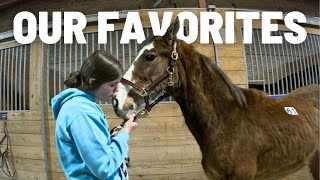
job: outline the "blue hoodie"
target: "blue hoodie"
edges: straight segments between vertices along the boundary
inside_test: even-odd
[[[129,134],[122,130],[117,134],[117,136],[111,139],[106,119],[102,110],[95,101],[94,97],[90,94],[75,88],[69,88],[60,93],[51,100],[53,113],[53,117],[57,120],[56,125],[56,145],[61,166],[68,179],[86,180],[97,179],[104,179],[113,180],[124,179],[123,172],[119,170],[121,165],[125,158],[128,152],[128,142],[130,138]]]

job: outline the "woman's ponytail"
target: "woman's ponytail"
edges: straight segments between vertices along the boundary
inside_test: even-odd
[[[64,81],[64,84],[69,88],[77,88],[81,86],[81,80],[80,71],[76,71],[72,73],[71,73],[68,78]]]

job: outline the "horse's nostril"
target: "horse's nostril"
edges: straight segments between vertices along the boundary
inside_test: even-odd
[[[129,107],[129,110],[134,110],[134,105],[132,103]]]

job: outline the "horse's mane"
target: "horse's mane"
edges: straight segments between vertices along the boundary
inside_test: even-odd
[[[206,67],[208,69],[213,72],[214,72],[219,75],[229,88],[230,92],[235,99],[238,104],[242,107],[247,107],[247,102],[246,97],[239,87],[238,87],[232,83],[229,77],[217,66],[212,63],[211,59],[210,59],[204,55],[199,53],[200,54],[200,58]]]

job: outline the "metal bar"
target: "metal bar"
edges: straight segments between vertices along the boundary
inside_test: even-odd
[[[305,42],[304,40],[304,42],[300,44],[301,53],[303,58],[302,60],[304,68],[303,69],[304,74],[304,78],[303,78],[305,82],[304,86],[305,85],[308,85],[308,76],[307,72],[306,59],[304,51],[303,45]]]
[[[296,89],[297,85],[296,87],[297,84],[297,80],[298,81],[296,77],[295,60],[294,62],[293,50],[292,49],[293,47],[290,42],[289,44],[288,42],[291,54],[291,62],[293,74],[293,78],[294,86],[293,85],[294,89],[292,90]]]
[[[284,87],[285,89],[283,81],[284,79],[283,75],[282,66],[283,63],[281,57],[281,53],[279,45],[280,46],[279,44],[275,45],[277,46],[279,62],[279,66],[280,72],[279,81],[278,83],[279,85],[281,80],[281,87],[279,90],[278,88],[279,94],[285,94],[284,91]],[[275,35],[281,35],[279,31],[278,32],[275,32]],[[279,32],[279,34],[277,33]]]
[[[129,57],[128,68],[126,69],[130,69],[129,68],[132,63],[131,50],[131,42],[132,42],[130,39],[128,46],[129,46],[128,49],[128,55],[129,53],[128,57],[129,55],[128,59]]]
[[[86,33],[86,38],[87,42],[86,47],[86,59],[88,56],[88,52],[89,46],[88,48],[89,41],[88,43],[89,39],[89,35],[87,34]]]
[[[268,59],[267,52],[267,48],[265,44],[263,44],[264,53],[265,55],[264,54],[266,66],[267,83],[268,89],[268,93],[269,95],[271,90],[270,86],[270,82],[269,71]],[[261,34],[260,32],[259,34]],[[261,33],[261,30],[260,31]]]
[[[20,94],[19,97],[19,110],[22,110],[22,94],[23,96],[22,85],[23,80],[22,77],[22,68],[21,70],[22,64],[22,46],[19,46],[20,51],[19,56],[19,73],[20,71],[19,76],[20,80],[19,85]]]
[[[311,42],[313,54],[314,60],[314,65],[315,81],[317,85],[320,81],[319,76],[320,75],[318,71],[317,70],[317,63],[319,67],[320,66],[320,62],[319,65],[317,62],[317,58],[319,61],[319,57],[316,50],[320,47],[316,46],[316,41],[315,43],[314,35],[310,35],[310,39],[313,41]]]
[[[10,110],[14,110],[13,105],[13,101],[14,103],[13,98],[14,94],[13,96],[14,82],[14,60],[15,62],[14,57],[14,52],[15,54],[14,48],[9,48],[12,49],[11,55],[12,55],[11,59],[8,60],[11,60],[11,86],[10,84],[11,88],[11,92],[10,103]]]
[[[116,59],[119,60],[119,31],[114,32],[116,33],[116,40],[115,38],[116,46]],[[124,68],[124,65],[123,66]]]
[[[61,48],[62,50],[61,45],[61,39],[59,42],[59,56],[58,69],[58,73],[59,81],[58,79],[59,85],[59,92],[61,92],[61,83],[62,85],[61,80],[61,75],[62,77],[61,72],[61,58],[62,60],[61,55]],[[53,83],[56,84],[56,81]]]
[[[282,63],[284,67],[284,71],[286,83],[285,82],[286,89],[286,93],[289,93],[290,92],[288,84],[289,84],[288,77],[287,68],[288,64],[286,62],[284,47],[285,40],[284,39],[284,43],[281,44],[281,48],[283,56],[281,57],[283,57],[283,61],[282,62],[284,63]],[[284,37],[284,32],[282,31],[279,31],[279,35],[282,37]],[[282,32],[282,34],[280,33]]]
[[[10,79],[9,81],[10,77],[7,77],[7,108],[5,109],[10,110],[10,103],[9,105],[10,101],[10,94],[9,96],[10,83],[9,85]],[[10,70],[11,54],[11,50],[9,47],[8,52],[8,57],[7,61],[8,61],[7,73],[9,76]]]
[[[275,88],[275,82],[274,73],[273,69],[274,69],[273,65],[273,61],[272,54],[271,46],[272,45],[268,44],[269,51],[270,61],[271,70],[272,80],[272,85],[273,95],[274,95],[276,91]]]
[[[126,61],[125,56],[125,47],[123,43],[122,45],[122,62],[124,69],[126,67],[125,64],[125,59]]]
[[[69,47],[69,74],[73,73],[72,72],[72,55],[71,57],[72,51],[72,44],[70,44]]]
[[[150,29],[146,28],[146,32],[147,36],[145,37],[149,37],[149,30]]]
[[[104,43],[104,50],[107,51],[107,47],[106,44],[108,43]]]
[[[98,43],[98,37],[97,40],[98,50],[102,50],[100,47],[100,43]]]
[[[64,82],[66,80],[67,76],[66,71],[67,73],[67,52],[66,54],[67,49],[67,45],[65,43],[64,46]],[[63,86],[64,88],[65,90],[65,86]]]
[[[137,48],[138,44],[136,39],[135,41],[135,57],[137,57],[138,51],[138,46]]]
[[[319,79],[320,71],[320,60],[319,55],[320,57],[319,52],[320,54],[319,46],[320,48],[320,41],[319,43],[320,39],[320,35],[315,35],[315,38],[318,40],[314,41],[318,43],[319,44],[315,47],[319,47],[317,49],[318,54],[317,52],[318,59],[317,57],[318,61],[318,66],[317,70],[318,72],[318,76],[317,76]]]
[[[308,33],[306,39],[303,43],[304,45],[304,52],[305,52],[304,54],[306,58],[303,59],[308,62],[306,63],[307,65],[306,69],[308,77],[307,79],[307,82],[310,82],[306,84],[312,84],[311,68],[309,58],[309,56],[307,52],[308,52],[308,48],[307,44],[308,38],[307,39],[308,35]]]
[[[95,51],[94,42],[95,37],[94,39],[94,33],[91,33],[92,41],[92,53]]]
[[[24,110],[26,110],[26,95],[27,95],[25,87],[26,87],[26,66],[27,60],[26,56],[27,48],[25,44],[24,46],[24,79],[23,90],[24,94],[23,98]],[[31,63],[30,61],[29,64]],[[31,62],[31,59],[30,60]],[[30,72],[29,73],[30,75]],[[29,93],[28,94],[29,96]]]
[[[262,55],[262,50],[260,38],[259,32],[260,34],[259,29],[257,29],[255,30],[258,41],[259,50],[261,63],[262,75],[262,79],[264,80],[263,83],[263,88],[264,92],[266,92],[265,87],[265,70],[264,65],[265,67],[264,62],[264,57]]]
[[[310,33],[307,37],[309,39],[308,44],[309,42],[308,46],[310,47],[310,54],[312,65],[312,76],[313,84],[318,84],[317,76],[316,65],[317,64],[316,55],[313,45],[313,41],[312,36]]]
[[[280,80],[279,82],[280,78],[279,73],[278,62],[276,58],[275,44],[272,44],[274,55],[274,57],[275,67],[276,65],[275,69],[276,73],[276,77],[277,91],[278,93],[276,94],[280,94],[280,88],[279,84]]]
[[[310,58],[310,62],[311,66],[310,64],[309,68],[311,72],[311,75],[312,83],[310,79],[310,82],[313,84],[315,84],[315,80],[314,67],[314,60],[312,52],[312,46],[310,40],[311,42],[310,36],[312,35],[308,34],[307,35],[306,40],[308,44],[307,47],[308,47],[308,51],[309,51],[308,55]]]
[[[3,98],[5,97],[2,97],[2,92],[5,90],[2,88],[2,84],[5,80],[4,79],[3,69],[6,68],[2,66],[3,64],[3,50],[0,50],[0,100],[1,98],[0,105],[0,111],[5,109],[2,109],[2,102],[4,102]]]
[[[258,79],[254,78],[256,80],[260,80],[259,69],[258,58],[257,60],[258,56],[257,58],[257,52],[256,45],[257,47],[255,40],[256,42],[254,33],[253,31],[253,37],[252,35],[253,40],[252,38],[253,43],[254,51],[255,60],[257,73],[257,78]],[[255,29],[254,30],[255,32]],[[253,63],[253,60],[252,61]]]
[[[42,71],[44,67],[44,45],[42,42],[41,47],[41,62],[40,67],[41,71],[40,78],[40,99],[41,117],[41,127],[42,135],[43,149],[45,165],[45,169],[47,180],[49,180],[49,176],[48,159],[47,142],[45,120],[46,120],[45,115],[44,95],[44,80],[43,78],[44,74],[43,74],[44,72]]]
[[[293,90],[292,83],[293,83],[292,78],[291,65],[290,67],[291,63],[289,57],[288,44],[287,46],[288,42],[286,41],[284,42],[286,51],[286,57],[288,58],[284,58],[285,62],[286,65],[287,63],[289,73],[289,77],[290,83],[286,83],[289,84],[290,84],[290,90],[288,90],[288,93],[292,91]]]
[[[297,77],[297,87],[295,88],[299,88],[300,86],[300,81],[299,68],[299,64],[298,60],[297,55],[296,45],[294,44],[292,45],[294,49],[295,64],[296,65],[295,69]]]
[[[50,63],[49,65],[50,59],[50,46],[48,43],[47,48],[47,55],[46,70],[46,77],[47,75],[46,79],[47,83],[46,82],[47,90],[47,97],[50,97],[50,93],[52,90],[50,87],[50,73],[49,75],[50,69]],[[47,104],[49,107],[50,103],[50,99],[48,98],[47,98]]]
[[[75,71],[79,70],[78,69],[78,43],[75,43]]]
[[[81,71],[81,67],[83,63],[83,44],[80,44],[80,69]]]
[[[53,91],[55,95],[57,94],[56,91],[56,81],[57,83],[56,76],[56,44],[54,44],[54,51],[53,66],[53,83],[54,87]]]
[[[113,48],[112,41],[112,31],[110,31],[109,34],[109,46],[110,54],[113,54],[113,49],[112,46]]]
[[[15,53],[16,51],[15,56],[16,54],[15,63],[15,88],[14,95],[15,105],[14,110],[18,110],[18,91],[19,93],[18,84],[18,47],[15,47],[16,50]]]
[[[249,80],[255,80],[254,75],[254,70],[253,61],[252,52],[251,48],[252,44],[247,45],[249,46],[249,50],[250,60],[249,60],[251,67],[251,79]]]
[[[301,54],[303,54],[299,51],[301,50],[301,46],[299,45],[297,45],[299,60],[300,65],[300,69],[301,73],[300,74],[301,78],[300,76],[301,80],[301,86],[304,86],[305,84],[304,78],[303,75],[304,71],[303,66],[303,62],[302,64],[303,60],[301,58]]]
[[[4,69],[3,76],[3,110],[6,110],[6,93],[5,95],[6,91],[6,87],[7,89],[6,84],[7,79],[6,75],[6,71],[7,67],[6,68],[7,61],[7,57],[6,59],[7,55],[7,49],[5,49],[4,52],[4,66],[3,71]]]

